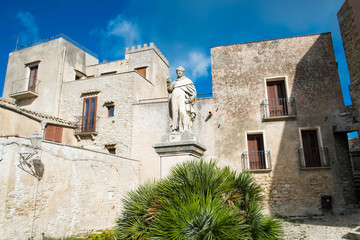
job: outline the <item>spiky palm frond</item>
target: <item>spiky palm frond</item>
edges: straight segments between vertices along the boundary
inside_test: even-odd
[[[247,239],[251,238],[243,219],[239,217],[235,209],[225,206],[219,198],[214,197],[209,193],[197,192],[199,193],[190,193],[183,199],[177,198],[176,200],[166,201],[162,207],[159,215],[157,216],[152,229],[153,239],[182,240],[226,240]]]
[[[252,239],[256,240],[265,239],[279,239],[281,232],[281,227],[275,218],[263,216],[260,203],[263,198],[261,187],[255,183],[253,175],[247,172],[237,173],[227,168],[218,168],[215,161],[193,160],[175,166],[168,177],[159,181],[155,184],[146,184],[135,191],[130,192],[124,200],[124,214],[117,221],[120,239],[140,239],[149,240],[172,239],[201,240]]]
[[[152,204],[154,197],[154,192],[156,187],[155,183],[150,183],[150,182],[140,186],[136,191],[131,191],[125,196],[123,200],[124,208],[122,216],[117,219],[117,231],[119,235],[120,239],[148,239],[149,228],[152,217],[156,212],[156,209],[152,210]]]
[[[236,180],[235,178],[236,183],[235,187],[244,195],[248,195],[250,199],[256,199],[261,202],[264,198],[262,194],[262,188],[255,181],[252,173],[245,171],[238,174],[237,173]]]

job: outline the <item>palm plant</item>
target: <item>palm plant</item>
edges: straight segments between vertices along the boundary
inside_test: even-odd
[[[281,228],[277,220],[271,217],[265,216],[261,213],[262,209],[260,204],[263,198],[261,188],[255,183],[252,175],[247,172],[237,173],[227,168],[218,168],[215,161],[194,160],[175,166],[168,178],[163,179],[156,183],[148,183],[136,190],[129,193],[124,200],[124,211],[122,216],[116,221],[119,239],[137,239],[150,240],[161,239],[198,240],[217,239],[221,240],[252,239],[279,239],[282,232]]]

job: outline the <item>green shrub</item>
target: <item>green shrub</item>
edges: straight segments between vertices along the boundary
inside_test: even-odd
[[[155,183],[147,183],[130,193],[123,199],[124,209],[122,216],[117,219],[117,237],[121,239],[158,240],[162,239],[171,240],[225,240],[248,239],[279,239],[283,231],[277,219],[262,214],[261,202],[263,199],[262,190],[255,182],[252,174],[247,172],[237,173],[227,168],[219,169],[214,161],[194,160],[176,166],[168,177]]]
[[[98,233],[92,233],[87,235],[85,239],[88,240],[116,240],[115,232],[112,230],[99,230]]]

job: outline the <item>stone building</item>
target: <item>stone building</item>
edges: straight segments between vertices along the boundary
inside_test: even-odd
[[[350,93],[354,109],[356,111],[355,115],[358,122],[360,121],[359,111],[360,109],[360,44],[360,2],[356,0],[346,0],[341,8],[337,14],[342,37],[344,48],[348,66],[350,77],[350,86],[349,84]]]
[[[355,0],[346,0],[337,14],[341,33],[347,62],[350,76],[350,83],[349,88],[352,102],[350,116],[352,116],[352,122],[355,127],[353,130],[359,133],[360,127],[360,58],[360,8],[360,2]],[[360,158],[359,160],[360,151],[358,147],[359,143],[359,138],[355,138],[351,140],[350,145],[353,168],[353,173],[355,180],[358,196],[360,198]]]
[[[65,36],[61,35],[11,53],[9,59],[3,97],[0,101],[0,148],[1,152],[0,171],[0,235],[9,240],[14,236],[64,236],[113,226],[115,216],[121,212],[120,200],[127,191],[148,180],[160,178],[164,163],[154,148],[170,130],[170,119],[168,115],[168,94],[166,88],[166,80],[169,75],[169,63],[160,51],[154,44],[134,47],[126,50],[125,59],[106,63],[99,63],[95,55]],[[347,205],[355,202],[347,138],[347,113],[343,103],[330,33],[214,47],[210,49],[213,83],[213,97],[197,99],[195,107],[197,113],[192,132],[206,149],[203,159],[217,158],[220,166],[229,165],[232,169],[253,171],[257,181],[264,187],[266,196],[265,209],[272,214],[287,215],[323,214],[322,196],[331,196],[333,212],[341,212]],[[29,139],[36,130],[43,138],[41,149],[32,149]]]

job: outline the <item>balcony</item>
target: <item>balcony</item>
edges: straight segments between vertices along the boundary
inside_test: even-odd
[[[96,135],[98,134],[97,131],[99,119],[99,117],[95,117],[91,119],[87,117],[80,116],[76,116],[75,119],[76,127],[74,133],[74,134],[79,141],[82,137],[91,137],[92,140],[94,140]]]
[[[299,153],[300,164],[300,168],[302,169],[319,168],[329,168],[330,166],[330,162],[329,158],[328,147],[321,147],[319,148],[312,148],[302,149],[304,148],[294,149],[296,150],[294,151]]]
[[[9,96],[16,99],[17,100],[19,100],[27,98],[33,98],[38,96],[38,94],[37,90],[39,85],[41,81],[37,79],[33,83],[32,85],[29,85],[29,78],[25,78],[25,79],[18,80],[11,82],[10,92]]]
[[[256,171],[271,171],[272,168],[271,163],[270,151],[268,150],[264,150],[266,151],[246,151],[242,153],[243,170]]]
[[[263,100],[260,105],[261,109],[262,120],[275,120],[280,119],[278,120],[289,118],[296,118],[297,113],[296,110],[295,97],[291,97],[289,98],[269,99],[271,100],[265,99]]]

